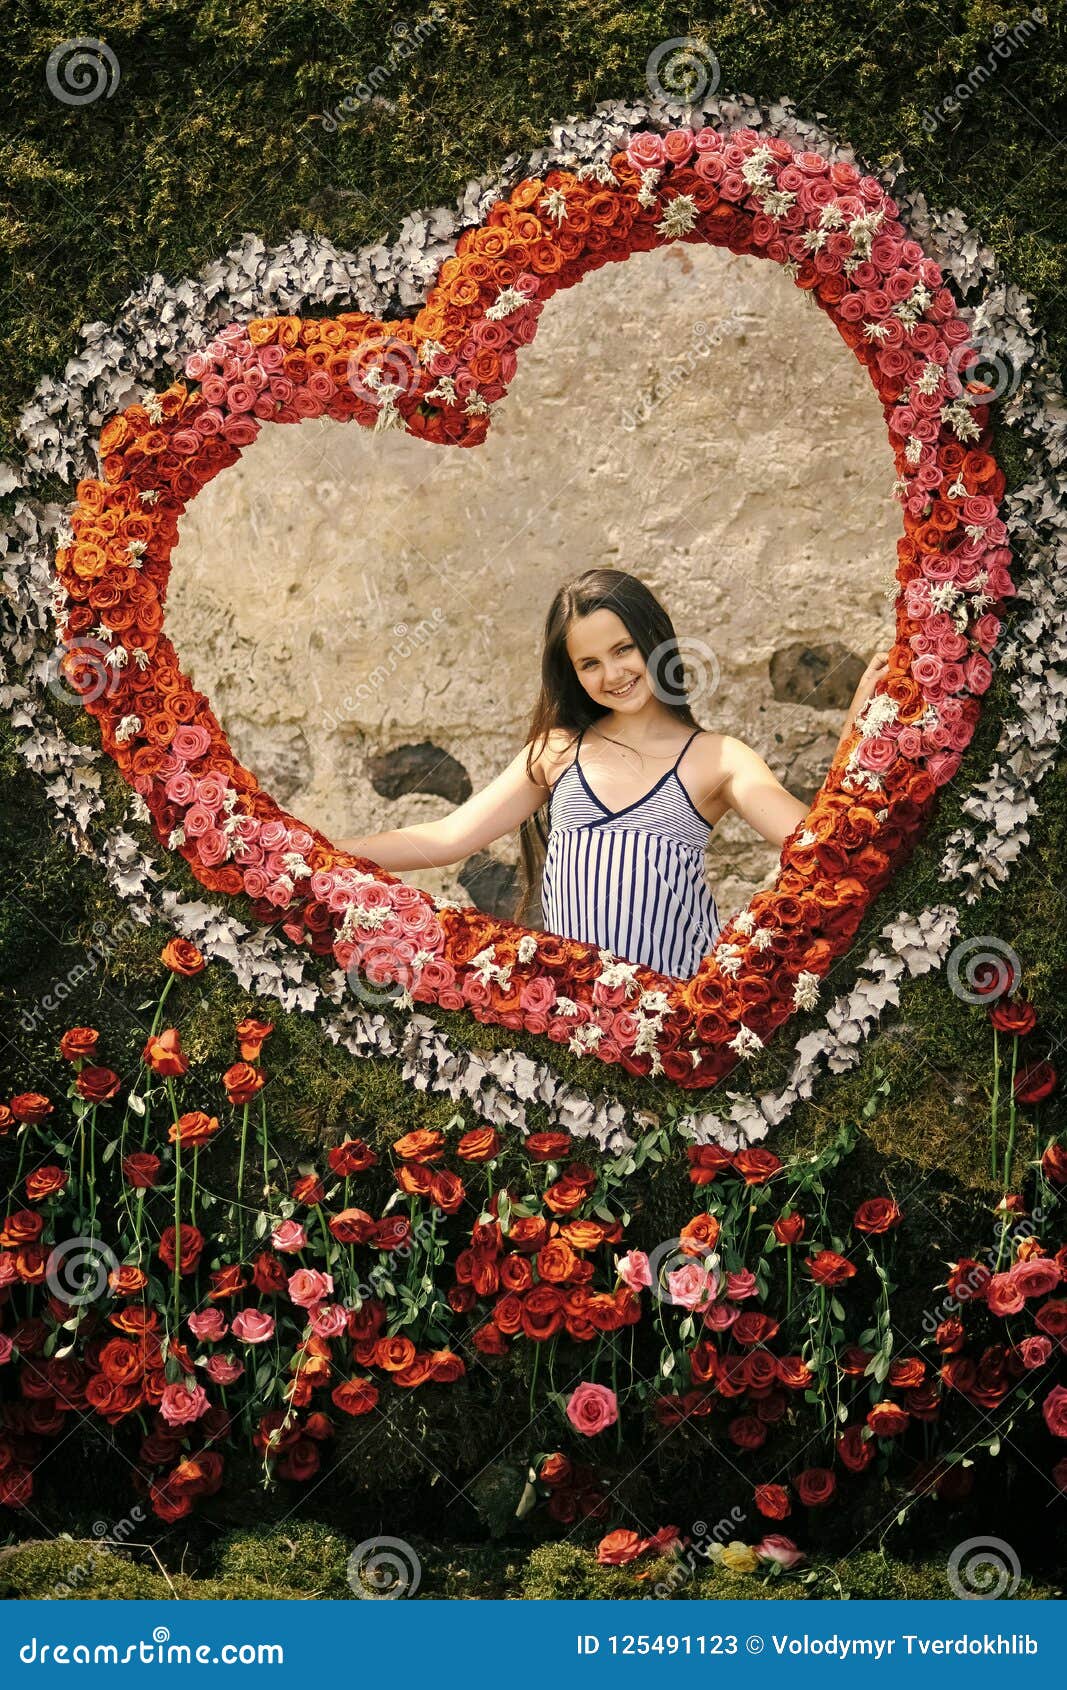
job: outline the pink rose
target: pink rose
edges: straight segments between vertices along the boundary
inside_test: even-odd
[[[201,1385],[187,1386],[183,1381],[165,1385],[159,1407],[163,1417],[171,1426],[185,1426],[200,1418],[210,1407],[206,1393]]]
[[[732,1326],[742,1312],[738,1305],[727,1300],[715,1302],[704,1311],[704,1325],[713,1331],[723,1331]]]
[[[309,1323],[312,1329],[318,1337],[329,1340],[341,1336],[347,1328],[347,1312],[340,1304],[322,1304],[310,1310]]]
[[[631,1291],[636,1292],[651,1286],[651,1274],[648,1256],[643,1251],[633,1250],[618,1260],[616,1264],[619,1278]]]
[[[700,1262],[693,1261],[678,1269],[668,1272],[667,1280],[672,1302],[695,1312],[705,1312],[710,1306],[718,1293],[718,1279],[715,1272]]]
[[[615,1393],[605,1386],[584,1382],[577,1387],[567,1402],[566,1415],[576,1430],[586,1436],[596,1435],[618,1420],[618,1406]]]
[[[1022,1341],[1017,1347],[1017,1353],[1027,1371],[1045,1366],[1052,1354],[1052,1342],[1047,1336],[1030,1336]]]
[[[236,1358],[220,1353],[216,1353],[210,1357],[204,1365],[204,1370],[213,1382],[223,1387],[235,1383],[245,1372],[244,1364]]]
[[[1041,1410],[1050,1432],[1055,1436],[1067,1438],[1067,1389],[1061,1386],[1056,1386],[1045,1399]]]
[[[754,1296],[758,1291],[758,1286],[755,1275],[750,1270],[741,1270],[727,1274],[725,1294],[728,1298],[738,1301]]]
[[[985,1299],[990,1312],[996,1316],[1003,1317],[1023,1311],[1025,1299],[1024,1294],[1015,1281],[1011,1272],[1002,1272],[993,1275],[987,1286]]]
[[[227,1324],[222,1310],[216,1307],[212,1307],[203,1311],[189,1315],[187,1324],[197,1339],[203,1342],[219,1342],[227,1332]]]
[[[769,1534],[753,1547],[759,1559],[779,1564],[785,1569],[790,1569],[805,1559],[804,1552],[800,1551],[792,1540],[783,1535]]]
[[[248,1308],[243,1310],[232,1320],[232,1335],[242,1342],[250,1344],[266,1343],[274,1335],[275,1323],[273,1316],[260,1310]]]
[[[14,1346],[10,1337],[5,1334],[0,1334],[0,1366],[10,1361]]]
[[[875,772],[884,772],[892,766],[898,754],[896,742],[884,734],[876,734],[861,740],[857,752],[857,761],[865,767]]]
[[[299,1307],[310,1308],[320,1303],[333,1294],[334,1285],[332,1276],[313,1269],[301,1268],[288,1278],[288,1289],[290,1300]],[[277,1248],[277,1234],[274,1234],[274,1241]]]
[[[307,1236],[304,1227],[293,1219],[285,1219],[272,1231],[271,1238],[274,1248],[283,1253],[295,1253],[305,1249],[307,1242]]]
[[[1010,1278],[1025,1299],[1044,1296],[1053,1291],[1060,1282],[1061,1274],[1055,1261],[1047,1257],[1035,1257],[1016,1264],[1010,1271]]]
[[[650,131],[646,131],[638,134],[632,138],[627,150],[628,159],[637,170],[661,167],[664,161],[664,145],[662,136]]]

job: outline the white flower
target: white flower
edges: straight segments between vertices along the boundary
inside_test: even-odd
[[[587,1023],[576,1029],[574,1033],[568,1042],[568,1048],[575,1054],[581,1055],[588,1054],[594,1050],[604,1036],[604,1029],[594,1023]]]
[[[491,944],[472,959],[472,970],[483,983],[488,984],[494,981],[505,987],[509,982],[513,964],[499,965],[495,962],[495,946]]]
[[[698,212],[696,204],[691,196],[682,194],[676,196],[669,204],[663,218],[655,227],[666,239],[674,239],[691,231],[698,221]]]
[[[133,648],[131,654],[137,667],[143,669],[148,666],[151,660],[149,654],[144,648],[138,646]]]
[[[731,943],[724,942],[715,948],[714,956],[722,972],[732,978],[736,978],[742,963],[742,953],[741,948]]]
[[[737,931],[749,936],[755,930],[756,919],[750,910],[745,910],[735,919],[734,926]]]
[[[298,879],[311,876],[312,872],[300,852],[291,851],[283,854],[282,861],[287,871],[294,881]]]
[[[657,197],[656,188],[662,173],[658,168],[652,167],[641,171],[641,185],[637,195],[638,203],[647,209],[654,205]]]
[[[794,1009],[809,1010],[816,1006],[819,995],[819,977],[811,971],[803,970],[798,976],[794,986],[793,1001]]]
[[[967,402],[962,397],[941,408],[940,414],[941,422],[951,426],[959,441],[975,440],[980,437],[981,431]]]
[[[873,321],[865,321],[863,327],[865,336],[869,341],[884,340],[890,333],[889,324]]]
[[[957,499],[968,497],[968,491],[961,474],[947,489],[947,497]]]
[[[603,965],[600,976],[601,982],[607,987],[624,986],[628,997],[636,988],[635,978],[637,965],[615,958],[612,952],[601,950],[599,954]]]
[[[557,187],[548,191],[538,204],[546,209],[546,215],[553,217],[559,226],[568,216],[566,197],[562,189]]]
[[[155,504],[159,497],[159,490],[155,488],[149,488],[140,490],[139,497],[142,503],[150,506]]]
[[[499,320],[529,304],[529,298],[521,291],[509,285],[500,290],[494,303],[487,308],[484,314],[488,320]]]
[[[761,927],[756,930],[752,937],[752,945],[756,950],[761,951],[768,949],[773,943],[774,939],[780,935],[782,930],[777,927]]]
[[[910,435],[906,441],[905,450],[905,457],[908,462],[913,464],[918,463],[921,459],[923,448],[923,443],[916,435]]]
[[[438,379],[436,386],[428,391],[426,395],[427,399],[438,399],[444,402],[453,404],[458,403],[458,399],[453,378],[449,376],[443,376]]]
[[[527,933],[519,940],[517,948],[517,960],[524,965],[532,961],[537,954],[538,944],[536,938],[531,934]]]
[[[436,356],[446,351],[444,344],[434,338],[427,338],[419,343],[417,354],[420,361],[425,364],[431,361]]]
[[[733,1049],[743,1058],[748,1058],[757,1055],[764,1047],[763,1042],[755,1032],[747,1027],[742,1023],[737,1034],[733,1040],[729,1041],[729,1048]]]
[[[774,219],[782,218],[790,209],[795,202],[796,196],[792,191],[777,189],[773,189],[758,195],[759,203],[764,214]]]
[[[162,402],[158,395],[152,394],[144,399],[143,406],[151,422],[156,425],[163,420],[164,413]]]
[[[125,667],[129,660],[129,654],[124,647],[120,644],[107,652],[104,658],[105,665],[118,669]]]
[[[933,361],[927,361],[920,376],[913,384],[916,391],[926,395],[936,392],[944,372],[941,365]]]
[[[557,998],[554,1006],[557,1012],[567,1017],[578,1016],[581,1012],[581,1006],[574,1000],[567,996],[560,994]]]
[[[139,539],[133,539],[128,542],[126,549],[129,559],[129,567],[136,569],[141,567],[140,561],[147,549],[147,543]]]
[[[815,832],[805,827],[797,837],[796,842],[797,846],[802,849],[807,848],[813,845],[817,842],[818,836]]]
[[[116,743],[124,743],[131,738],[142,728],[142,722],[139,716],[133,714],[122,718],[115,732]]]
[[[473,393],[468,397],[464,406],[464,413],[470,415],[476,415],[489,414],[491,407],[481,394]]]
[[[581,164],[575,172],[577,179],[584,181],[592,177],[602,184],[614,183],[616,178],[610,164],[605,161],[595,161]]]
[[[185,835],[183,827],[179,826],[172,830],[168,838],[168,847],[173,850],[176,849],[185,843]]]
[[[132,817],[136,820],[146,823],[150,822],[151,813],[143,796],[138,792],[132,792],[130,800],[130,810]]]

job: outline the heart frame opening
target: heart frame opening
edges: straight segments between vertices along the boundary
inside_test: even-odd
[[[231,325],[185,363],[185,380],[107,420],[100,436],[101,478],[79,482],[70,543],[56,550],[65,674],[99,722],[103,746],[145,803],[156,835],[210,891],[252,899],[252,914],[409,1004],[470,1009],[478,1019],[526,1031],[691,1090],[710,1087],[760,1049],[797,1008],[813,1007],[821,978],[850,945],[867,909],[924,832],[938,788],[952,778],[978,721],[1000,623],[993,607],[1012,593],[1006,532],[997,510],[1005,481],[989,447],[989,409],[967,371],[978,355],[938,266],[908,237],[884,188],[857,169],[742,130],[725,137],[712,127],[641,133],[609,162],[522,180],[461,237],[414,317],[384,321],[359,312],[328,318],[271,317]],[[323,415],[373,428],[399,426],[432,445],[479,445],[547,299],[594,268],[676,240],[712,243],[779,262],[830,318],[876,384],[895,457],[906,533],[898,543],[896,634],[888,672],[781,855],[778,879],[729,922],[693,980],[672,980],[579,943],[435,900],[372,864],[353,860],[279,807],[237,761],[207,699],[188,683],[163,628],[163,606],[179,518],[191,498],[256,439],[263,424]]]

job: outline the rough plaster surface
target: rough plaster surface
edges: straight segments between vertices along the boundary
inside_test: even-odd
[[[520,748],[535,694],[541,626],[555,588],[594,563],[636,572],[666,601],[691,667],[698,720],[750,742],[798,797],[814,795],[842,725],[842,711],[776,701],[768,670],[773,653],[795,643],[845,646],[862,662],[893,636],[890,600],[899,517],[881,408],[864,372],[821,314],[774,264],[681,244],[599,269],[550,303],[481,448],[432,448],[402,433],[319,420],[271,429],[198,497],[184,519],[169,596],[169,630],[195,682],[209,694],[239,754],[298,816],[338,836],[440,816],[448,802],[422,793],[387,800],[371,788],[366,759],[429,738],[465,766],[477,791]],[[715,829],[707,865],[723,919],[774,878],[778,855],[735,816]],[[408,877],[467,902],[453,871]],[[514,861],[514,837],[492,848]]]

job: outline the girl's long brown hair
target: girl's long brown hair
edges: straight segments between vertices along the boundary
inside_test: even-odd
[[[610,711],[595,704],[581,683],[565,645],[571,622],[605,608],[618,615],[650,669],[657,694],[678,719],[695,730],[699,727],[689,703],[677,637],[669,614],[646,585],[629,573],[609,568],[592,568],[557,592],[546,619],[541,667],[541,686],[528,729],[528,773],[554,729],[567,729],[576,736]],[[524,921],[541,874],[548,837],[547,801],[520,827],[521,889],[515,920]]]

